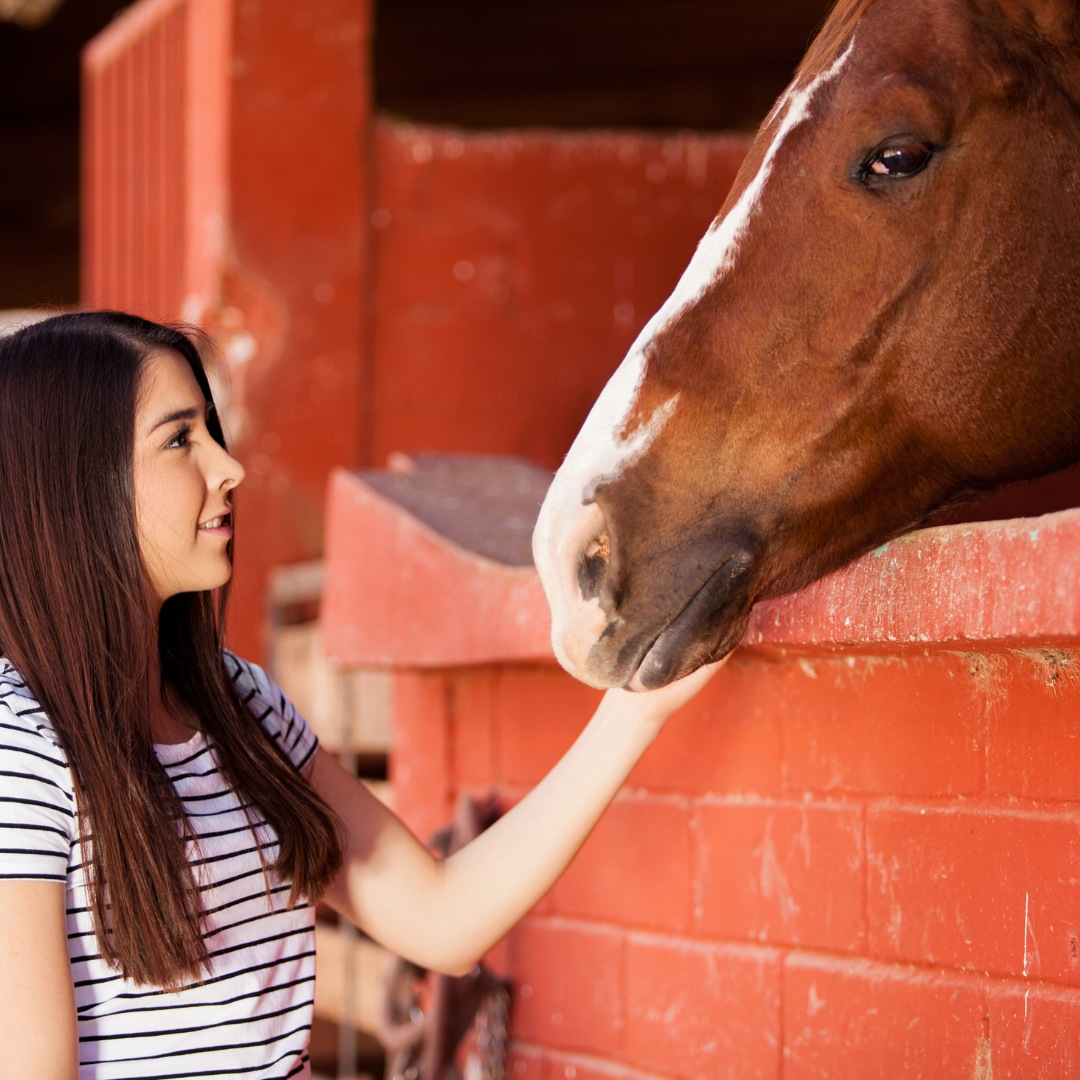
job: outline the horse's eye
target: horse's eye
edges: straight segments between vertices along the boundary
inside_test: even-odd
[[[890,145],[875,152],[866,163],[865,170],[867,174],[885,177],[904,177],[911,176],[920,171],[930,159],[933,152],[931,147],[923,143]]]

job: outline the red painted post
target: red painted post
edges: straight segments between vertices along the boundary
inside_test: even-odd
[[[251,0],[235,5],[229,138],[229,240],[222,299],[213,327],[223,339],[234,383],[231,416],[247,477],[240,496],[242,521],[237,541],[236,605],[230,620],[230,641],[240,652],[261,656],[265,649],[267,581],[275,565],[317,557],[322,551],[326,481],[332,467],[363,464],[364,426],[363,398],[370,358],[365,337],[371,170],[370,38],[373,17],[369,0],[328,0],[310,6],[283,0]]]

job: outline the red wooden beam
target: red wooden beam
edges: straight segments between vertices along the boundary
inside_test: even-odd
[[[898,652],[915,648],[1041,648],[1075,646],[1080,640],[1080,508],[1032,518],[938,527],[919,531],[892,542],[795,595],[756,606],[743,645],[758,650]],[[327,526],[327,575],[322,624],[329,656],[345,666],[445,667],[502,660],[551,661],[548,609],[534,569],[484,552],[448,518],[435,523],[413,491],[423,488],[426,470],[440,470],[437,487],[463,480],[473,464],[464,456],[443,460],[433,455],[423,460],[409,482],[395,486],[382,471],[334,473],[330,487]],[[481,510],[466,498],[457,507],[463,523],[495,530],[500,506],[521,517],[521,504],[497,488]],[[523,462],[484,458],[505,487],[510,477],[529,478],[531,498],[542,492],[541,472]]]

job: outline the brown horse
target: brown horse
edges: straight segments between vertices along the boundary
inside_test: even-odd
[[[658,687],[729,651],[739,642],[754,601],[794,591],[972,492],[1054,471],[1080,459],[1080,0],[840,0],[756,138],[734,187],[670,299],[649,322],[595,405],[548,492],[534,535],[534,556],[552,608],[554,651],[569,671],[595,686]]]

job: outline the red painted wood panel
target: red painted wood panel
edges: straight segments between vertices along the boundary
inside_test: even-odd
[[[553,468],[564,454],[593,400],[649,316],[667,297],[724,198],[750,142],[744,137],[690,134],[659,136],[636,132],[569,134],[550,131],[482,133],[385,125],[378,128],[374,231],[373,371],[370,461],[380,467],[394,451],[439,450],[515,454]]]

